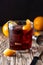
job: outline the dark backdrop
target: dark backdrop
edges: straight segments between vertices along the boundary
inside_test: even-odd
[[[43,16],[43,0],[0,0],[0,25],[2,25],[9,20],[13,19],[14,20],[24,20],[28,18],[33,21],[33,19],[37,16]]]

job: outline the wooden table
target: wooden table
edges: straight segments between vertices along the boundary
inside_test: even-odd
[[[3,55],[3,51],[7,48],[8,48],[8,45],[9,41],[7,37],[5,37],[1,31],[1,27],[0,30],[0,65],[30,65],[33,59],[33,58],[37,53],[39,50],[39,54],[42,49],[43,51],[43,47],[41,48],[40,46],[40,48],[39,47],[36,43],[35,41],[32,41],[32,46],[35,48],[33,49],[32,47],[32,50],[26,53],[17,53],[13,56],[11,57],[7,57]],[[43,62],[41,60],[37,60],[39,61],[35,64],[38,65],[43,65]],[[38,51],[37,52],[37,47],[38,49],[39,48]]]

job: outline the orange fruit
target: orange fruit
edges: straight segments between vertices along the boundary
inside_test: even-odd
[[[35,35],[33,36],[39,36],[41,33],[37,31],[36,30],[33,34]]]
[[[2,31],[4,35],[8,37],[8,22],[4,24],[2,28]]]
[[[28,18],[26,21],[26,24],[31,25],[30,20]]]
[[[8,22],[11,24],[9,25],[14,24],[12,22],[14,21],[11,20],[9,21],[3,25],[2,27],[2,31],[4,35],[8,37],[9,36],[8,27]],[[17,25],[15,22],[14,23],[15,24]]]
[[[23,26],[23,30],[25,30],[30,31],[31,29],[31,22],[27,19],[26,21],[26,25]]]
[[[29,25],[24,25],[23,27],[23,31],[24,30],[30,31],[31,30],[31,26]]]
[[[4,50],[3,54],[6,56],[11,56],[17,52],[14,50],[8,49],[8,48]]]
[[[34,19],[34,29],[39,31],[42,30],[43,30],[43,17],[41,16],[37,17]]]

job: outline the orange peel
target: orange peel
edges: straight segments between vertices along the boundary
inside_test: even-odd
[[[31,25],[24,25],[22,29],[25,30],[30,31],[31,29]]]
[[[24,25],[22,29],[25,30],[30,31],[31,29],[31,23],[29,19],[26,20],[26,25]]]
[[[31,25],[31,23],[29,19],[26,20],[26,25]]]
[[[14,50],[12,50],[8,48],[4,50],[3,54],[6,56],[11,56],[17,52]]]

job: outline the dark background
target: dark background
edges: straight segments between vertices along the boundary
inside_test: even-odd
[[[33,21],[36,16],[43,16],[43,0],[0,0],[0,25],[2,25],[9,20],[24,20],[28,18],[32,21]]]

